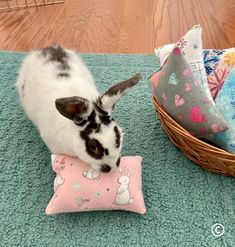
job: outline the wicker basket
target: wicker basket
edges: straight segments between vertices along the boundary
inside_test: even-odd
[[[155,97],[153,97],[153,102],[160,118],[163,129],[165,130],[172,143],[178,147],[188,158],[201,166],[208,171],[235,177],[235,155],[234,155],[214,146],[202,141],[198,139],[193,136],[171,118],[165,111]]]

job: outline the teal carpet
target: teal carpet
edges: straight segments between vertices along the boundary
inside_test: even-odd
[[[205,171],[184,157],[170,142],[161,128],[151,101],[151,93],[146,83],[146,79],[157,67],[154,55],[82,55],[97,80],[99,89],[104,90],[113,83],[126,78],[140,71],[143,75],[143,80],[127,95],[116,106],[114,115],[126,133],[124,142],[123,155],[143,155],[143,190],[147,209],[147,213],[143,216],[128,212],[118,211],[63,214],[55,216],[46,216],[44,211],[53,193],[53,183],[54,175],[50,166],[50,153],[42,141],[33,125],[26,118],[18,103],[16,90],[14,86],[20,64],[25,54],[2,52],[0,56],[0,159],[1,166],[0,173],[0,246],[9,247],[20,246],[35,247],[113,246],[195,247],[193,246],[208,247],[235,246],[235,179],[214,174]],[[223,224],[225,230],[223,236],[215,237],[210,230],[215,223]]]

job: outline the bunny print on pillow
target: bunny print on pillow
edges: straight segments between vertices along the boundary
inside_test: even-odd
[[[123,204],[128,204],[133,202],[133,198],[131,198],[129,190],[130,177],[129,170],[125,167],[122,168],[124,169],[120,168],[121,174],[121,175],[118,179],[118,183],[120,184],[118,188],[116,200],[116,204],[125,205]]]
[[[89,164],[94,170],[104,172],[110,172],[119,166],[123,137],[122,129],[115,121],[111,115],[113,109],[118,100],[142,79],[139,73],[133,77],[117,84],[108,89],[103,95],[99,94],[91,74],[81,59],[75,52],[56,45],[42,49],[32,52],[26,57],[20,69],[17,84],[17,88],[21,103],[28,117],[38,129],[42,138],[52,153],[59,154],[65,154],[79,158]]]
[[[62,155],[52,155],[52,167],[56,174],[55,182],[57,185],[54,189],[54,194],[49,203],[46,209],[46,214],[53,214],[69,212],[77,212],[99,210],[123,210],[130,211],[142,214],[146,212],[142,190],[141,165],[142,157],[138,156],[127,156],[121,157],[119,168],[109,174],[103,173],[102,172],[93,174],[91,169],[87,164],[80,160],[73,157]],[[64,160],[64,165],[60,162]]]

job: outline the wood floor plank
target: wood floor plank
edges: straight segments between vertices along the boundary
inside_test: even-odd
[[[98,0],[95,9],[92,14],[88,24],[82,41],[80,47],[79,45],[79,50],[86,52],[92,52],[96,51],[97,52],[114,53],[117,51],[119,34],[120,32],[122,16],[124,0],[117,1],[115,0]]]
[[[56,26],[53,27],[54,33],[51,38],[49,43],[55,42],[63,45],[69,48],[78,49],[84,37],[89,22],[92,14],[96,7],[96,2],[98,1],[92,0],[81,0],[77,1],[68,1],[65,6],[66,6],[62,11],[56,23]]]
[[[62,9],[56,6],[56,11],[51,12],[52,6],[48,6],[47,8],[34,9],[34,8],[23,10],[15,11],[10,13],[6,13],[1,15],[0,32],[0,41],[1,45],[4,49],[15,50],[30,50],[36,48],[41,45],[46,45],[48,40],[53,30],[53,26],[55,25],[58,14]]]
[[[154,36],[153,13],[153,0],[129,0],[125,1],[125,5],[123,10],[123,14],[120,34],[117,52],[122,53],[152,53],[154,44]]]
[[[233,0],[223,1],[219,0],[215,0],[203,1],[205,0],[194,1],[185,1],[185,10],[190,9],[190,12],[186,15],[188,23],[192,24],[192,20],[196,22],[201,24],[203,28],[203,43],[205,48],[226,48],[230,47],[234,45],[235,37],[231,31],[235,29],[235,1]],[[229,32],[226,31],[226,27],[231,26]],[[194,18],[191,17],[194,16]]]
[[[179,37],[183,34],[190,28],[186,21],[183,9],[181,0],[156,0],[158,1],[154,1],[154,22],[155,36],[155,40],[154,44],[156,48],[157,47],[170,43],[174,43],[178,41]]]
[[[192,0],[159,0],[154,2],[154,13],[155,37],[156,35],[155,44],[156,47],[169,43],[174,43],[188,30],[193,26],[197,24],[201,24],[203,31],[202,37],[203,41],[203,46],[206,48],[219,48],[221,49],[235,46],[235,0],[230,0],[226,1],[220,0],[211,0],[207,1],[201,0],[196,1]]]
[[[235,0],[136,0],[65,0],[64,4],[59,4],[52,6],[40,7],[23,10],[7,12],[0,12],[0,50],[5,50],[28,51],[56,43],[63,45],[81,52],[133,53],[152,53],[154,48],[169,43],[174,43],[188,30],[194,25],[200,23],[203,29],[203,44],[205,48],[218,48],[222,49],[235,46]]]
[[[72,48],[79,46],[84,34],[84,30],[87,24],[93,10],[95,1],[80,0],[78,1],[68,1],[63,5],[60,4],[52,6],[42,7],[35,9],[34,8],[1,14],[0,33],[0,47],[5,47],[2,49],[17,50],[30,50],[56,43]],[[79,8],[79,14],[77,11]]]

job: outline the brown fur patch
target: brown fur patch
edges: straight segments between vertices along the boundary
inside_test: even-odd
[[[76,122],[82,121],[81,120],[80,116],[85,113],[87,112],[89,106],[88,105],[88,101],[85,99],[80,97],[76,97],[76,96],[74,97],[70,97],[66,98],[56,99],[55,103],[56,105],[57,110],[64,116]]]
[[[54,46],[47,47],[42,49],[42,55],[46,57],[48,57],[48,62],[56,62],[59,64],[58,67],[59,70],[62,71],[62,72],[57,75],[60,77],[67,77],[70,75],[66,72],[63,71],[68,71],[70,68],[68,62],[69,55],[68,54],[66,51],[66,50],[59,46],[54,45]]]
[[[70,77],[68,76],[70,75],[66,72],[61,72],[60,73],[59,72],[57,76],[59,77],[64,78]]]
[[[120,147],[120,143],[121,135],[119,131],[117,126],[114,126],[114,130],[116,137],[115,141],[116,143],[116,147],[119,148]]]
[[[116,166],[119,167],[120,163],[120,157],[119,157],[116,163]]]
[[[138,83],[139,80],[141,80],[141,76],[140,74],[136,74],[135,76],[131,78],[119,83],[108,89],[108,91],[106,91],[104,95],[112,96],[118,94],[118,93],[122,93],[127,89],[133,86]]]
[[[102,159],[105,153],[105,150],[101,143],[97,140],[93,138],[94,139],[90,139],[89,135],[95,130],[98,128],[97,124],[89,124],[86,128],[86,129],[80,132],[80,134],[81,138],[85,141],[86,149],[87,153],[95,159]]]
[[[103,115],[108,115],[108,111],[107,113],[104,109],[103,111],[101,97],[97,97],[99,98],[94,102],[93,103],[95,108],[98,112],[99,113]]]
[[[101,168],[101,172],[106,173],[110,172],[111,171],[111,167],[108,165],[104,164]]]
[[[66,52],[62,47],[58,46],[51,46],[49,47],[43,48],[42,51],[42,55],[47,56],[49,56],[50,61],[55,61],[59,63],[65,63],[68,58],[68,56]]]

